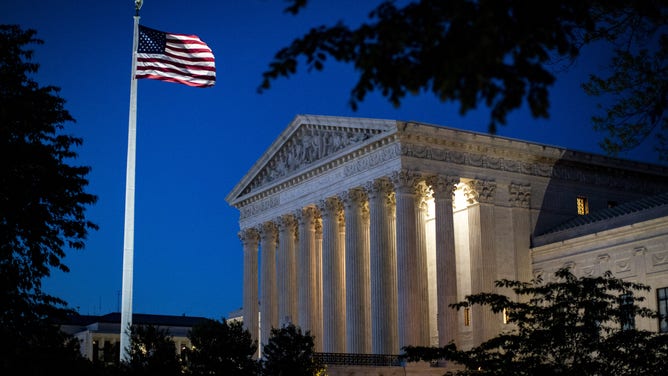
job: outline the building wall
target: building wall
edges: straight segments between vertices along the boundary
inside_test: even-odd
[[[551,280],[555,271],[565,266],[571,267],[576,276],[599,276],[609,270],[614,277],[647,285],[651,288],[649,292],[640,292],[646,299],[644,306],[657,311],[656,289],[668,287],[668,216],[656,218],[582,236],[578,236],[536,247],[532,249],[534,277],[540,276],[545,280]],[[636,327],[643,330],[658,331],[658,319],[636,320]]]
[[[444,344],[439,319],[445,316],[445,309],[439,302],[448,286],[439,284],[439,277],[456,274],[456,299],[461,300],[470,293],[495,291],[494,281],[503,278],[530,281],[537,263],[531,259],[531,242],[535,237],[577,215],[576,197],[587,197],[591,212],[608,207],[609,202],[623,203],[668,190],[668,168],[637,163],[521,141],[419,123],[383,121],[368,119],[298,116],[277,139],[227,197],[227,202],[240,209],[240,234],[252,234],[267,223],[308,208],[314,212],[316,227],[322,223],[320,238],[315,238],[311,246],[323,254],[328,231],[318,210],[324,200],[339,199],[351,189],[365,189],[372,183],[382,181],[391,182],[395,217],[386,219],[396,223],[394,238],[385,246],[397,257],[399,333],[417,345]],[[463,347],[475,345],[493,336],[504,328],[502,317],[476,308],[469,312],[459,311],[454,317],[458,325],[453,339]],[[458,187],[453,196],[450,218],[440,218],[452,224],[454,240],[445,247],[434,239],[447,228],[435,228],[439,217],[430,212],[439,183],[434,178],[454,179]],[[317,153],[319,159],[304,159],[299,163],[288,163],[300,144],[315,137],[332,140],[342,134],[350,141],[343,147]],[[257,280],[262,280],[256,265],[250,265],[244,277],[244,285],[253,303],[244,307],[244,314],[256,315]],[[322,334],[320,324],[329,325],[333,317],[316,310],[314,324],[311,316],[306,321],[316,333]],[[454,249],[456,265],[438,265],[439,249]],[[319,307],[322,303],[323,291],[330,288],[317,274],[313,304]],[[244,252],[252,257],[263,252],[263,242],[249,244],[246,237]],[[350,280],[347,286],[335,286],[336,292],[350,293]],[[416,179],[414,187],[403,185],[406,175]],[[298,263],[297,273],[314,273]],[[559,260],[569,258],[568,252],[564,250],[555,257]],[[324,270],[321,265],[314,265],[313,271]],[[339,244],[350,244],[340,235]],[[425,300],[427,316],[421,317]],[[316,349],[322,342],[320,334],[316,340]],[[360,232],[344,225],[344,231]],[[253,323],[249,328],[253,334],[257,329]],[[304,287],[296,284],[293,289],[301,291]],[[422,206],[425,201],[428,208],[424,215]],[[428,282],[422,289],[422,277]]]

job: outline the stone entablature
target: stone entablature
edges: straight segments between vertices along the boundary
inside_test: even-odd
[[[663,188],[647,172],[668,175],[668,167],[646,165],[644,171],[637,163],[582,153],[543,145],[423,124],[334,117],[302,117],[298,116],[279,139],[228,196],[227,201],[240,209],[242,218],[251,217],[256,213],[279,204],[288,197],[274,194],[319,178],[325,185],[337,180],[342,180],[393,163],[399,168],[410,168],[420,161],[431,161],[439,163],[437,168],[449,169],[453,172],[469,171],[486,171],[489,177],[511,175],[517,177],[524,176],[527,184],[532,179],[555,179],[568,183],[578,183],[650,194],[660,192]],[[319,177],[326,175],[330,178],[323,180]],[[320,139],[314,146],[312,139]],[[476,175],[463,177],[480,178]]]

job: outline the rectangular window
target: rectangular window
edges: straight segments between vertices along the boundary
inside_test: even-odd
[[[471,324],[470,309],[471,308],[468,307],[464,308],[464,325],[466,326],[470,326]]]
[[[509,319],[509,310],[508,308],[504,308],[502,313],[503,315],[503,322],[504,324],[508,324],[510,320]]]
[[[589,214],[589,212],[588,201],[586,197],[582,196],[578,196],[576,200],[577,204],[577,214],[580,215],[585,215]]]
[[[657,289],[657,297],[659,320],[659,333],[668,333],[668,287],[667,287]]]
[[[624,294],[620,296],[620,311],[621,316],[620,318],[621,326],[622,330],[630,330],[635,329],[635,323],[634,300],[632,294]]]

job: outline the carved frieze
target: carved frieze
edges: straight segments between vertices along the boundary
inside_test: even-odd
[[[482,149],[478,150],[453,143],[443,142],[431,145],[413,144],[403,142],[400,148],[402,156],[433,160],[462,165],[550,178],[555,178],[589,184],[610,187],[616,187],[626,190],[635,190],[653,192],[659,190],[659,186],[654,187],[652,183],[641,175],[625,170],[610,168],[602,168],[598,166],[574,163],[563,163],[559,161],[547,158],[525,160],[526,156],[520,155],[507,155],[493,148],[486,150]]]
[[[649,263],[648,264],[648,272],[653,273],[664,271],[668,271],[668,252],[662,251],[656,252],[648,252]]]
[[[625,258],[623,259],[619,259],[614,262],[615,270],[612,271],[616,274],[619,273],[627,273],[632,271],[632,266],[633,264],[631,259],[629,258]]]
[[[377,151],[364,157],[355,158],[355,160],[345,166],[345,175],[348,176],[374,168],[400,156],[400,147],[395,144]]]
[[[307,124],[299,128],[272,157],[247,188],[247,193],[258,187],[283,177],[297,170],[314,163],[352,145],[358,144],[381,132],[381,130],[348,128],[328,126],[319,126]]]
[[[240,212],[240,218],[244,219],[265,211],[278,206],[279,204],[279,200],[277,196],[273,196],[256,202],[254,202],[239,208]]]
[[[668,252],[658,252],[652,254],[652,259],[651,257],[652,262],[652,266],[668,265]]]
[[[587,265],[587,266],[582,267],[581,271],[583,276],[588,277],[592,277],[596,275],[595,270],[596,272],[596,270],[595,266],[591,265]]]

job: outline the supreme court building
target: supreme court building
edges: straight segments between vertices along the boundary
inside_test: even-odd
[[[414,122],[362,118],[298,115],[226,197],[227,203],[239,209],[240,237],[244,255],[243,322],[253,336],[265,344],[271,329],[291,322],[314,335],[318,353],[398,354],[404,345],[444,345],[454,341],[461,347],[474,346],[506,329],[503,314],[477,308],[456,311],[448,306],[472,293],[497,291],[493,282],[502,278],[527,281],[539,276],[548,279],[557,268],[570,265],[577,275],[595,275],[610,270],[617,276],[652,285],[647,302],[651,309],[667,305],[656,292],[668,287],[668,168],[507,138]],[[661,330],[661,321],[639,322],[644,329]]]

